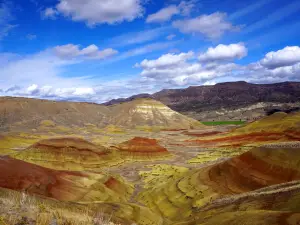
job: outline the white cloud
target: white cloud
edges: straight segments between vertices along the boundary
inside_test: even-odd
[[[190,15],[191,12],[197,7],[196,5],[198,1],[199,0],[192,0],[188,1],[181,1],[179,5],[178,6],[179,10],[180,10],[182,15],[186,16]]]
[[[45,10],[41,12],[41,15],[42,19],[54,19],[52,20],[56,19],[56,18],[59,14],[59,13],[55,8],[49,7],[51,8],[46,8]]]
[[[82,57],[86,59],[104,59],[114,55],[118,53],[116,50],[110,48],[100,51],[98,47],[94,44],[86,47],[81,50],[79,45],[69,44],[61,46],[56,46],[54,49],[55,54],[61,58],[70,59],[77,57]]]
[[[29,34],[25,37],[29,40],[33,40],[37,38],[37,36],[33,34]]]
[[[163,8],[157,12],[148,16],[146,20],[147,23],[159,23],[169,21],[173,16],[178,15],[188,16],[195,7],[195,5],[197,2],[197,0],[191,0],[189,1],[181,1],[179,5],[170,5],[164,8]]]
[[[144,10],[143,5],[142,7],[143,0],[106,0],[87,0],[83,1],[77,0],[60,0],[60,2],[56,5],[55,9],[61,14],[67,17],[69,17],[74,21],[82,21],[86,22],[89,26],[93,26],[99,24],[107,23],[108,24],[112,24],[119,23],[125,21],[131,21],[135,19],[143,16]]]
[[[27,88],[27,92],[30,94],[31,94],[38,90],[38,85],[34,84],[32,85]]]
[[[193,52],[189,52],[187,53],[182,53],[177,55],[175,54],[168,54],[162,55],[162,56],[155,60],[148,60],[146,59],[141,62],[141,63],[137,65],[143,68],[143,69],[147,69],[156,68],[156,69],[161,68],[171,68],[175,66],[177,67],[181,64],[184,64],[186,60],[191,58],[195,55],[194,54]]]
[[[214,61],[225,61],[237,59],[240,59],[246,56],[248,52],[247,48],[245,47],[244,43],[238,43],[236,44],[225,45],[221,44],[219,45],[214,48],[210,47],[207,51],[199,56],[199,60],[203,62]]]
[[[167,54],[163,55],[157,59],[153,60],[149,60],[145,59],[140,63],[135,65],[142,68],[141,76],[151,80],[162,83],[167,83],[170,85],[175,85],[179,86],[202,83],[222,76],[228,75],[233,70],[239,70],[238,66],[232,63],[222,64],[218,63],[218,64],[211,65],[201,64],[193,61],[194,57],[194,52],[187,52],[189,53],[171,54]]]
[[[211,86],[212,86],[216,84],[216,82],[214,81],[207,81],[202,85]]]
[[[260,83],[265,82],[269,83],[272,82],[291,81],[300,79],[300,73],[299,46],[294,46],[292,47],[288,46],[278,51],[274,51],[267,53],[265,57],[259,61],[254,63],[250,64],[244,68],[244,77],[249,81]]]
[[[300,80],[300,62],[287,66],[283,66],[270,69],[262,65],[260,61],[244,66],[222,60],[206,61],[197,61],[195,54],[191,51],[174,54],[165,54],[155,59],[146,59],[136,65],[137,67],[141,69],[140,76],[109,81],[104,81],[99,78],[97,73],[90,76],[75,77],[67,73],[64,67],[79,63],[83,63],[83,60],[73,59],[64,59],[53,54],[53,49],[49,49],[32,55],[24,56],[17,56],[13,54],[0,54],[0,91],[0,95],[22,96],[58,100],[87,101],[100,103],[112,99],[110,98],[128,97],[132,95],[146,92],[151,93],[167,88],[182,87],[186,87],[190,85],[212,85],[221,81],[225,81],[244,80],[257,83]],[[82,54],[86,57],[93,56],[97,49],[92,46],[83,49],[77,48],[72,49],[69,45],[70,49],[66,48],[64,51],[71,55],[78,55]],[[226,55],[225,59],[236,59]]]
[[[162,9],[155,13],[148,16],[146,20],[147,23],[157,23],[164,22],[169,20],[175,15],[179,14],[180,12],[177,6],[175,5],[171,5],[167,7]]]
[[[233,31],[240,29],[238,27],[234,26],[229,22],[227,20],[227,15],[228,14],[224,13],[217,12],[209,15],[202,15],[198,17],[192,19],[178,20],[173,22],[173,27],[177,28],[183,33],[201,34],[202,35],[211,39],[221,38],[220,37],[226,32]]]
[[[300,47],[296,46],[288,46],[283,49],[275,52],[274,51],[270,52],[267,54],[265,56],[260,62],[261,65],[269,69],[275,69],[281,67],[287,66],[291,66],[295,64],[300,62]]]

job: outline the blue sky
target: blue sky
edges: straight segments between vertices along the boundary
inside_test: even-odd
[[[287,1],[281,0],[168,0],[164,1],[148,0],[6,0],[0,0],[0,96],[20,96],[64,100],[103,102],[113,98],[126,97],[140,93],[151,93],[167,88],[181,88],[193,85],[212,85],[219,82],[243,80],[256,83],[267,83],[287,81],[300,81],[300,2],[296,0]]]

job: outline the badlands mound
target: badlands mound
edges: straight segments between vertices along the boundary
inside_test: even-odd
[[[122,202],[127,201],[132,192],[132,187],[117,179],[109,175],[101,173],[73,172],[69,171],[59,171],[45,168],[19,160],[6,157],[2,157],[0,160],[0,187],[20,191],[25,191],[29,193],[36,194],[57,199],[57,200],[81,202],[102,201],[117,201]]]
[[[200,121],[195,120],[176,112],[172,110],[168,107],[160,102],[150,99],[137,99],[130,102],[123,103],[116,105],[110,107],[112,111],[112,118],[110,123],[118,126],[131,128],[142,127],[151,127],[175,129],[187,129],[199,127],[206,127],[199,122]]]
[[[188,142],[195,143],[201,145],[215,145],[219,146],[228,145],[236,146],[249,145],[261,145],[265,143],[279,142],[284,141],[300,141],[300,112],[296,112],[288,114],[282,112],[278,112],[266,117],[262,119],[251,123],[225,134],[216,135],[211,137],[191,140],[185,141]]]
[[[88,168],[99,167],[104,164],[111,159],[109,152],[105,147],[93,144],[83,139],[77,138],[55,138],[53,139],[42,140],[32,145],[26,149],[20,152],[13,155],[13,157],[21,160],[40,165],[49,168],[57,169],[80,170],[84,170],[84,168]]]
[[[170,154],[167,149],[163,147],[158,144],[157,140],[153,139],[138,137],[136,137],[128,141],[122,143],[116,146],[112,147],[117,150],[123,157],[135,159],[145,160],[160,159],[170,156]]]
[[[259,120],[251,123],[243,127],[239,128],[234,132],[239,133],[244,133],[265,132],[275,132],[279,133],[284,132],[291,132],[291,131],[300,133],[300,112],[296,112],[288,114],[283,112],[278,112]]]
[[[45,100],[24,98],[6,97],[0,97],[0,106],[1,104],[0,113],[0,127],[2,130],[13,129],[13,126],[25,129],[35,128],[41,125],[45,121],[50,121],[54,125],[67,126],[84,126],[89,123],[99,126],[102,126],[105,122],[109,113],[109,109],[106,107],[101,105],[88,103],[60,102]]]
[[[255,148],[252,150],[241,155],[219,163],[197,169],[193,169],[182,174],[180,178],[173,179],[161,183],[161,185],[154,185],[139,194],[139,199],[145,204],[165,217],[172,221],[178,221],[201,218],[204,216],[200,214],[201,209],[214,205],[214,202],[220,202],[224,197],[228,198],[236,196],[243,196],[247,199],[248,194],[258,193],[265,188],[269,188],[270,194],[272,191],[280,192],[279,190],[284,192],[285,188],[291,186],[286,182],[292,182],[300,179],[300,170],[299,166],[300,160],[300,146],[288,143],[284,143],[284,145],[274,145]],[[270,208],[272,202],[280,201],[280,199],[271,198],[261,198],[260,207]],[[176,177],[176,170],[173,176]],[[191,225],[196,223],[187,223]],[[291,208],[293,203],[290,203]]]

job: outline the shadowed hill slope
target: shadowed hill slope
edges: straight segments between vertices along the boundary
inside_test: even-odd
[[[29,193],[36,194],[57,199],[57,200],[81,202],[104,201],[116,201],[123,202],[128,199],[132,192],[132,187],[117,179],[109,175],[100,173],[77,172],[65,171],[60,171],[49,169],[18,160],[7,157],[0,157],[0,187],[21,191],[25,191]]]
[[[225,197],[233,197],[239,194],[247,197],[248,193],[255,191],[259,192],[260,189],[275,185],[298,180],[300,179],[300,170],[299,166],[300,160],[300,145],[290,144],[266,146],[252,149],[252,150],[241,155],[228,160],[198,169],[193,169],[182,174],[181,178],[171,179],[159,185],[150,187],[139,195],[139,199],[148,206],[173,222],[191,218],[195,219],[201,209],[210,206],[215,202],[221,201]],[[262,198],[262,204],[270,204]],[[280,188],[284,188],[284,185]]]

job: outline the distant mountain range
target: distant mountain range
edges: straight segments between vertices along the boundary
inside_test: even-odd
[[[166,89],[151,95],[149,94],[142,94],[136,95],[126,98],[115,99],[103,104],[107,106],[134,100],[140,98],[151,98],[159,101],[170,107],[172,109],[183,114],[194,118],[201,121],[218,120],[250,120],[262,117],[276,111],[292,111],[299,110],[300,104],[300,82],[288,82],[269,84],[254,84],[240,81],[238,82],[231,82],[221,83],[211,86],[192,86],[185,89]]]

